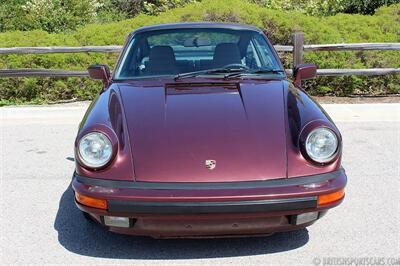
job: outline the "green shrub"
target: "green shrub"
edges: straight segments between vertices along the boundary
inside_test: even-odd
[[[72,46],[95,45],[115,45],[122,44],[127,34],[137,28],[142,26],[161,23],[185,21],[215,21],[245,23],[254,25],[267,30],[270,38],[274,44],[291,44],[292,32],[299,31],[305,32],[305,42],[310,44],[327,43],[374,42],[400,42],[400,4],[381,8],[372,16],[341,14],[325,17],[313,17],[294,11],[285,11],[273,10],[240,0],[206,0],[190,4],[184,7],[169,10],[157,16],[140,15],[135,18],[107,24],[90,24],[69,33],[48,33],[40,30],[25,32],[6,32],[0,34],[0,47],[37,46]],[[69,99],[91,99],[100,89],[99,83],[83,78],[9,78],[0,80],[0,104],[8,104],[12,102],[42,102]],[[105,63],[113,67],[117,54],[113,53],[78,53],[74,54],[16,55],[0,55],[0,69],[27,68],[46,68],[79,70],[86,69],[90,64]],[[345,95],[361,93],[377,94],[388,93],[400,93],[400,75],[388,75],[380,77],[362,77],[358,76],[342,77],[321,77],[307,84],[307,89],[312,94],[324,94]],[[400,67],[400,55],[398,51],[368,51],[362,52],[346,51],[344,52],[305,52],[305,61],[316,64],[321,68],[349,68]],[[291,67],[291,54],[283,54],[285,67]]]
[[[377,9],[383,6],[392,5],[390,4],[400,3],[400,0],[287,0],[283,1],[279,0],[249,0],[252,2],[268,8],[280,10],[293,10],[301,12],[308,15],[321,16],[327,16],[334,15],[341,12],[345,13],[374,14]]]
[[[391,4],[400,3],[400,0],[364,0],[360,1],[348,0],[342,0],[343,2],[343,7],[342,11],[346,13],[351,13],[370,14],[374,14],[376,10],[382,6],[386,6]]]
[[[91,23],[107,23],[134,17],[141,13],[151,15],[155,15],[169,9],[182,6],[198,0],[149,0],[145,1],[131,0],[29,0],[0,0],[0,32],[15,30],[43,30],[49,32],[64,32],[74,30],[79,27]]]
[[[301,12],[305,14],[312,15],[319,15],[317,16],[326,15],[333,15],[342,11],[345,9],[345,5],[346,0],[288,0],[284,1],[276,0],[252,0],[250,1],[262,6],[273,9],[290,11],[293,10]]]
[[[2,26],[0,26],[0,31],[13,30],[26,30],[41,29],[50,32],[59,32],[76,29],[78,27],[94,21],[97,15],[97,11],[103,5],[97,0],[70,0],[66,1],[60,0],[14,0],[7,3],[0,3],[0,19]]]

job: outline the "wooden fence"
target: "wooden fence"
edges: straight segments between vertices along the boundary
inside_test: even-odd
[[[274,45],[277,52],[293,52],[293,65],[297,65],[303,63],[303,55],[305,51],[343,51],[347,50],[354,51],[379,50],[379,51],[390,50],[395,50],[400,51],[400,43],[360,43],[338,44],[318,44],[304,45],[304,33],[295,33],[293,36],[293,46],[285,45]],[[0,48],[0,55],[13,54],[36,54],[59,53],[103,52],[119,53],[123,46],[114,46],[94,46],[72,47],[24,47]],[[3,77],[83,77],[88,76],[87,70],[81,71],[62,70],[50,69],[4,69],[0,71],[0,78]],[[382,75],[400,73],[400,68],[373,68],[369,69],[317,69],[317,76],[332,76],[355,75]],[[291,74],[292,70],[288,69],[286,73]]]

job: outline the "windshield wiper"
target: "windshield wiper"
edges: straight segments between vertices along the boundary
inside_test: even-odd
[[[280,69],[257,69],[255,70],[243,71],[239,72],[231,73],[225,75],[224,78],[226,79],[234,77],[236,77],[249,74],[265,74],[274,73],[272,74],[279,73],[284,73],[284,70]]]
[[[235,66],[233,67],[226,67],[210,69],[202,70],[198,71],[190,72],[185,73],[177,74],[174,78],[175,81],[179,79],[186,78],[195,77],[199,75],[204,75],[221,73],[225,73],[236,74],[239,72],[245,71],[249,69],[245,66]]]

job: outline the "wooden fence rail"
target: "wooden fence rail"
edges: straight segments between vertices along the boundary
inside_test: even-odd
[[[5,70],[0,70],[0,78],[3,77],[84,77],[89,76],[87,71],[73,71],[67,70],[47,69],[9,69]]]
[[[114,45],[116,46],[94,46],[72,47],[56,47],[58,46],[50,47],[22,47],[4,48],[0,48],[0,55],[11,54],[36,54],[59,53],[70,53],[93,52],[120,52],[123,46]]]
[[[48,47],[20,47],[4,48],[0,48],[0,55],[13,54],[36,54],[59,53],[69,53],[92,52],[114,52],[119,53],[123,46],[115,45],[109,46],[93,46],[71,47],[62,47],[58,46]],[[360,50],[400,50],[400,43],[350,43],[348,44],[321,44],[303,45],[303,51],[329,51]],[[279,52],[293,52],[293,45],[274,45],[275,50]]]
[[[352,50],[350,51],[359,50],[400,50],[400,43],[349,43],[347,44],[318,44],[304,45],[304,50],[307,51],[337,51]]]
[[[293,36],[293,46],[289,45],[274,45],[277,52],[293,52],[293,66],[303,63],[304,52],[329,51],[343,51],[347,50],[354,51],[379,50],[385,51],[392,50],[400,51],[400,43],[359,43],[337,44],[312,44],[308,45],[304,44],[304,37],[303,33],[295,33]],[[36,54],[59,53],[77,53],[88,52],[117,53],[121,51],[123,46],[115,45],[109,46],[94,46],[72,47],[24,47],[0,48],[0,55],[15,54]],[[76,77],[83,77],[88,76],[87,71],[77,71],[48,69],[6,69],[0,71],[0,77]],[[317,69],[317,75],[321,76],[366,75],[383,75],[400,73],[400,68],[375,68],[371,69]],[[292,70],[285,70],[288,74],[292,74]]]
[[[60,53],[69,53],[92,52],[121,52],[122,46],[115,45],[113,46],[93,46],[71,47],[62,47],[58,46],[48,47],[20,47],[4,48],[0,48],[0,55],[13,54],[37,54]],[[275,45],[274,48],[279,52],[293,52],[293,46],[289,45]]]

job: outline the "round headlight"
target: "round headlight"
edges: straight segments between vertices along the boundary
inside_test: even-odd
[[[107,136],[99,132],[93,132],[87,134],[80,139],[78,146],[79,157],[83,164],[89,167],[93,168],[97,168],[101,167],[105,165],[109,162],[112,157],[112,146],[111,142]]]
[[[308,156],[313,160],[320,163],[323,163],[331,161],[335,155],[338,147],[338,140],[336,134],[329,129],[325,128],[317,128],[310,132],[307,137],[305,145]]]

